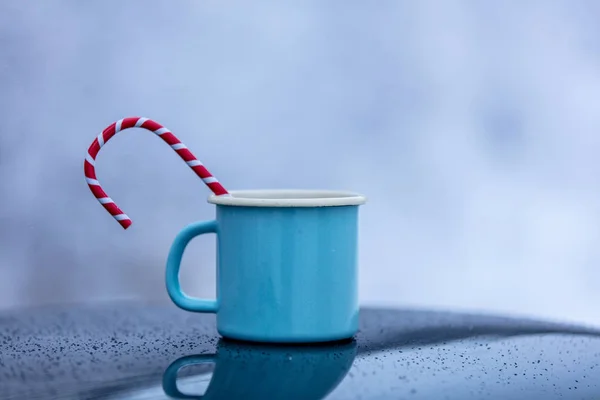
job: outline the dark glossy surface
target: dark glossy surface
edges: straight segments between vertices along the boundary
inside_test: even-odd
[[[229,398],[243,392],[248,399],[269,393],[272,397],[314,399],[328,394],[330,399],[600,399],[600,331],[564,325],[496,317],[425,311],[364,309],[361,313],[361,330],[354,341],[325,346],[273,347],[222,341],[216,335],[213,316],[186,313],[171,306],[121,304],[112,306],[52,308],[0,313],[0,399],[167,399],[163,387],[170,393],[207,394],[205,398]],[[177,386],[172,382],[180,365],[197,361],[203,364],[180,369]],[[210,361],[215,361],[212,383],[210,373],[213,368]]]

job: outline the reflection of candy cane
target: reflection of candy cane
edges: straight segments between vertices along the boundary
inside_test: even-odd
[[[84,171],[87,182],[91,191],[100,203],[119,223],[125,230],[133,223],[130,219],[114,202],[102,189],[96,177],[95,168],[95,159],[101,147],[117,133],[126,129],[136,127],[142,128],[151,131],[160,137],[178,153],[178,154],[204,182],[211,190],[215,195],[228,195],[227,191],[218,181],[189,150],[186,146],[177,139],[169,130],[158,123],[147,118],[133,117],[129,117],[120,120],[110,125],[100,133],[90,146],[84,162]]]

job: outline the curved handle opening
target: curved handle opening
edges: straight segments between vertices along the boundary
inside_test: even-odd
[[[181,399],[201,399],[204,395],[192,395],[181,392],[177,385],[178,371],[187,366],[197,364],[214,363],[215,354],[201,354],[197,355],[186,356],[176,360],[168,366],[163,375],[163,380],[162,382],[163,390],[169,397]]]
[[[169,252],[166,267],[166,285],[168,294],[175,305],[184,310],[193,312],[212,313],[216,313],[218,308],[218,301],[191,297],[184,293],[181,287],[179,276],[182,258],[186,248],[190,241],[196,237],[203,234],[212,233],[218,234],[218,230],[217,221],[211,221],[197,222],[189,225],[182,229],[175,239]]]

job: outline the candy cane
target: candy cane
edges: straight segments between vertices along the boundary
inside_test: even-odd
[[[99,202],[115,219],[126,230],[132,223],[131,219],[124,213],[104,191],[101,187],[97,179],[95,171],[95,160],[99,151],[104,145],[108,141],[118,132],[134,127],[146,129],[154,133],[164,140],[186,163],[203,181],[211,190],[215,195],[224,196],[229,196],[228,192],[218,181],[189,150],[186,146],[177,139],[169,130],[158,123],[147,118],[135,117],[128,117],[111,124],[100,133],[90,146],[84,162],[84,171],[86,180],[91,191]]]

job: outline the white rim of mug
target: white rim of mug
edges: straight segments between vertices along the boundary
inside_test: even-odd
[[[361,205],[366,203],[366,197],[358,193],[348,191],[328,190],[284,189],[264,189],[260,190],[241,190],[229,191],[230,196],[222,196],[212,195],[208,197],[208,203],[224,206],[263,207],[319,207],[342,206],[352,206]]]

